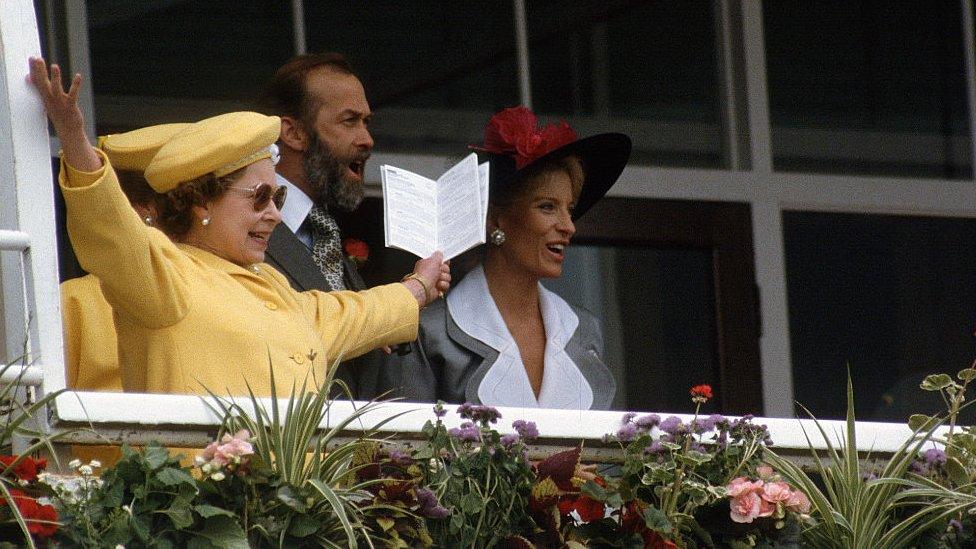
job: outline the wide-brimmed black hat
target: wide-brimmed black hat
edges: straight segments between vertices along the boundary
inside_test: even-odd
[[[481,159],[489,161],[490,196],[492,201],[512,191],[512,185],[519,183],[521,174],[535,166],[570,156],[575,156],[580,160],[584,174],[582,189],[573,212],[573,220],[578,219],[598,201],[618,179],[628,161],[632,146],[630,138],[620,133],[603,133],[580,139],[565,121],[537,129],[537,117],[525,107],[513,107],[501,111],[493,116],[486,128],[484,145],[471,147],[480,153]]]

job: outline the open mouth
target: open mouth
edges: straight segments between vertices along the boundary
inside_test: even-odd
[[[362,180],[363,179],[365,166],[365,161],[355,161],[348,164],[348,169],[357,179]]]
[[[251,238],[267,246],[268,239],[270,235],[269,233],[257,232],[249,232],[248,234],[249,238]]]
[[[565,244],[550,244],[546,246],[548,250],[555,255],[561,258],[564,256]]]

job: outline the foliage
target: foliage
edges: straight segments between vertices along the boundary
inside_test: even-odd
[[[614,547],[648,546],[653,547],[712,547],[717,540],[708,532],[717,531],[724,542],[759,544],[785,537],[787,523],[795,522],[798,514],[784,505],[766,505],[762,510],[762,519],[772,518],[770,525],[763,520],[738,525],[730,524],[734,518],[727,499],[730,483],[742,474],[756,475],[762,462],[762,450],[770,441],[766,427],[752,424],[750,416],[734,420],[715,414],[705,418],[699,417],[700,406],[712,397],[712,389],[705,384],[690,389],[692,400],[696,405],[695,417],[687,424],[674,415],[663,420],[655,414],[641,416],[631,413],[626,414],[617,433],[607,438],[619,443],[625,452],[625,459],[618,478],[595,478],[578,482],[580,496],[573,508],[579,518],[572,517],[561,508],[564,539],[577,539],[591,546]],[[579,502],[589,505],[586,498],[605,504],[609,513],[581,513]],[[758,478],[753,485],[760,489],[764,481]]]
[[[877,472],[865,470],[858,457],[852,383],[848,377],[846,426],[844,439],[833,443],[822,424],[815,420],[817,428],[827,445],[826,455],[822,456],[814,449],[808,434],[815,472],[820,481],[819,485],[796,464],[771,452],[767,453],[767,459],[780,470],[784,478],[804,491],[810,499],[813,522],[803,533],[804,541],[811,546],[827,548],[874,547],[898,548],[911,546],[923,535],[944,523],[948,518],[976,507],[976,501],[973,497],[947,489],[912,472],[910,468],[923,445],[930,441],[941,420],[924,421]]]
[[[251,392],[244,406],[232,398],[213,396],[209,405],[224,419],[220,433],[228,445],[242,433],[249,434],[253,455],[248,454],[247,467],[239,467],[240,463],[217,464],[218,470],[213,469],[212,455],[201,463],[201,470],[205,477],[200,486],[205,500],[216,506],[230,509],[239,516],[249,540],[255,546],[302,547],[307,546],[358,547],[359,542],[387,538],[386,534],[368,527],[371,515],[386,513],[388,504],[374,504],[374,494],[368,489],[383,480],[360,480],[356,473],[363,465],[355,461],[370,445],[368,428],[358,440],[342,441],[338,438],[343,431],[361,428],[363,416],[381,405],[371,401],[325,429],[320,429],[330,412],[334,383],[348,395],[348,387],[330,377],[321,385],[311,392],[306,384],[293,388],[286,405],[282,407],[274,390],[267,405]],[[376,429],[398,416],[390,416],[372,427]],[[238,433],[228,441],[229,433]]]
[[[492,407],[462,404],[456,411],[466,420],[459,428],[447,429],[442,420],[444,409],[440,402],[435,409],[436,422],[427,422],[423,429],[428,442],[414,454],[419,464],[424,485],[430,489],[434,498],[427,496],[426,515],[431,536],[437,546],[482,548],[513,542],[517,536],[532,530],[532,523],[528,514],[527,505],[534,477],[526,456],[526,440],[538,435],[534,425],[528,422],[517,422],[520,433],[502,436],[490,426],[502,416]]]
[[[35,541],[50,538],[56,531],[58,517],[53,507],[37,498],[41,495],[36,476],[46,467],[46,460],[33,458],[40,450],[47,449],[53,454],[51,443],[71,432],[67,431],[54,435],[43,432],[32,426],[30,419],[36,415],[46,414],[48,404],[62,392],[54,392],[37,399],[34,389],[20,384],[26,364],[25,359],[19,359],[0,367],[0,378],[16,369],[20,370],[11,382],[0,382],[0,455],[0,492],[0,535],[3,539],[20,538],[27,547],[35,547]],[[25,449],[19,455],[11,455],[15,439],[28,442]]]
[[[153,443],[138,451],[123,445],[121,460],[103,474],[100,479],[92,475],[95,464],[81,465],[73,461],[72,466],[80,475],[75,481],[53,483],[54,499],[60,509],[64,525],[59,532],[58,540],[65,545],[91,548],[110,546],[169,548],[182,547],[203,548],[207,547],[234,548],[248,547],[243,531],[231,511],[200,502],[197,482],[186,467],[180,466],[179,457],[171,456],[167,449]]]

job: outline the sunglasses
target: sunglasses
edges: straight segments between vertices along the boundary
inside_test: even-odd
[[[283,185],[276,187],[262,183],[260,183],[252,188],[245,188],[229,187],[226,189],[241,193],[245,196],[253,199],[253,206],[255,211],[259,212],[265,209],[269,202],[273,202],[277,209],[281,210],[285,202],[287,193],[287,187]]]

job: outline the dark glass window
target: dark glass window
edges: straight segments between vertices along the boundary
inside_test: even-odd
[[[408,6],[393,0],[377,0],[368,2],[305,2],[305,12],[309,51],[339,51],[348,56],[364,80],[368,98],[375,113],[372,129],[378,150],[407,150],[453,154],[463,153],[469,144],[480,142],[484,127],[492,113],[518,102],[513,3],[502,0],[487,2],[411,2]]]
[[[720,390],[716,335],[715,302],[711,251],[703,249],[663,249],[623,246],[574,245],[568,249],[562,278],[544,281],[545,285],[571,303],[591,312],[601,320],[606,348],[604,359],[616,376],[618,387],[613,409],[648,411],[694,412],[687,390],[694,385],[707,383]]]
[[[960,2],[951,0],[924,3],[897,1],[844,1],[822,2],[763,2],[774,163],[777,170],[814,171],[950,178],[972,178]]]
[[[976,220],[833,213],[785,212],[784,227],[795,400],[822,418],[842,418],[845,411],[846,370],[849,366],[854,383],[858,419],[904,421],[912,413],[939,412],[943,403],[935,395],[921,391],[918,385],[927,374],[943,372],[952,374],[970,365],[974,357],[973,332],[976,321]]]
[[[162,2],[107,0],[88,0],[88,11],[94,88],[96,95],[134,95],[139,96],[234,99],[249,101],[256,97],[273,71],[292,55],[293,45],[290,6],[283,2],[243,2],[228,0],[209,0],[205,2]]]
[[[672,2],[564,2],[539,0],[527,3],[533,100],[536,111],[558,117],[568,117],[582,135],[611,130],[626,132],[635,140],[635,160],[670,165],[719,166],[721,162],[721,145],[715,39],[712,2],[700,1]]]

